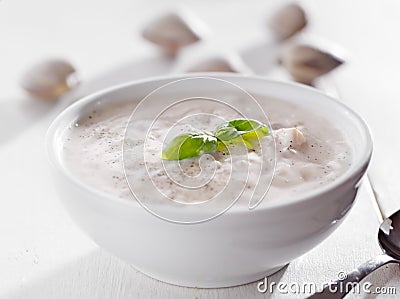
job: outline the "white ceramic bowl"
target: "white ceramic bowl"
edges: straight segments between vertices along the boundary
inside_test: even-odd
[[[271,201],[252,211],[238,213],[229,211],[216,219],[201,224],[189,225],[176,224],[164,221],[154,216],[141,207],[138,202],[120,199],[110,194],[104,194],[83,183],[66,169],[60,156],[64,130],[89,108],[99,104],[140,98],[164,84],[182,78],[197,76],[192,75],[158,78],[135,82],[107,89],[78,101],[60,114],[50,127],[47,137],[47,147],[50,160],[54,170],[54,178],[64,204],[81,229],[100,246],[131,264],[140,271],[159,280],[178,285],[194,287],[221,287],[237,285],[257,280],[278,270],[289,262],[310,250],[330,235],[339,225],[348,213],[353,204],[362,179],[368,166],[372,152],[372,140],[367,125],[358,115],[341,103],[312,88],[297,84],[276,82],[257,77],[247,77],[229,74],[201,74],[207,76],[222,78],[238,85],[250,92],[297,103],[314,111],[326,118],[346,134],[354,152],[354,162],[348,171],[332,183],[320,189],[287,201]],[[194,84],[191,87],[194,91],[208,87]]]

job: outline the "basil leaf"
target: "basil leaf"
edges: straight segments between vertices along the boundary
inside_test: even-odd
[[[255,120],[240,119],[236,119],[222,124],[217,127],[214,136],[220,141],[224,143],[224,147],[220,144],[218,147],[218,150],[225,151],[221,149],[226,149],[227,146],[239,143],[244,143],[248,148],[253,149],[255,145],[261,137],[269,136],[269,131],[267,126]]]
[[[228,150],[238,145],[252,149],[259,144],[259,139],[270,134],[267,126],[255,120],[237,119],[222,124],[217,127],[213,134],[209,132],[204,131],[193,133],[188,133],[176,136],[162,152],[162,160],[179,160],[201,156],[201,155],[217,151],[224,152],[231,152]]]
[[[252,144],[249,142],[240,137],[227,141],[218,141],[217,146],[217,150],[220,152],[228,154],[231,154],[231,150],[234,149],[232,148],[238,145],[241,146],[243,145],[250,149],[252,149],[254,148]]]
[[[233,127],[229,126],[222,125],[221,127],[217,127],[217,129],[214,135],[218,140],[223,141],[227,141],[232,140],[240,136],[240,135],[237,129]]]
[[[204,154],[209,153],[216,151],[217,147],[217,140],[215,137],[204,132],[199,133],[189,133],[176,136],[162,152],[162,160],[179,160],[196,157],[200,156]]]

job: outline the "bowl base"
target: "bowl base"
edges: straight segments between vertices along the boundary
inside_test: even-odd
[[[188,279],[177,280],[166,277],[160,276],[156,274],[149,273],[141,270],[132,265],[136,269],[144,274],[149,277],[165,283],[177,286],[184,287],[205,289],[218,288],[233,287],[242,285],[262,280],[266,277],[274,274],[284,268],[287,264],[280,266],[267,270],[263,272],[252,275],[244,276],[239,279],[233,280],[206,281],[198,282],[200,281],[192,281]]]

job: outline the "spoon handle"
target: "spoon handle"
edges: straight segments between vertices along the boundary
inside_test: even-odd
[[[352,290],[361,280],[374,271],[384,265],[390,263],[400,263],[400,261],[391,257],[386,254],[382,254],[371,259],[360,266],[351,272],[346,275],[344,279],[338,280],[332,283],[327,286],[320,292],[308,297],[313,299],[322,298],[337,299],[342,298]]]

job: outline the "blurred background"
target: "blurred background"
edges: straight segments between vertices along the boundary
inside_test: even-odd
[[[291,80],[288,70],[282,70],[280,51],[298,37],[294,37],[278,46],[268,24],[275,12],[287,2],[274,0],[241,1],[229,0],[212,1],[208,0],[163,1],[151,0],[80,1],[76,0],[62,1],[37,0],[33,1],[11,0],[0,0],[0,202],[0,269],[0,282],[4,292],[18,290],[34,277],[42,276],[50,270],[93,251],[93,244],[80,234],[55,200],[55,191],[51,185],[44,148],[44,136],[49,123],[62,109],[82,96],[112,85],[138,79],[184,71],[191,64],[185,53],[175,57],[165,56],[158,46],[142,37],[143,29],[155,20],[170,12],[188,11],[205,25],[204,41],[211,45],[221,45],[233,53],[244,53],[260,44],[265,44],[265,52],[258,52],[257,56],[273,62],[271,68],[259,73],[272,78]],[[399,78],[400,56],[400,2],[396,0],[343,0],[327,1],[305,0],[296,2],[306,11],[307,24],[300,36],[328,42],[323,48],[330,58],[340,48],[338,59],[343,59],[345,63],[337,67],[320,81],[314,82],[316,86],[336,96],[363,116],[370,125],[375,139],[375,155],[369,174],[374,191],[387,212],[399,208],[397,197],[400,192],[399,150],[400,142],[397,135],[400,130],[399,118],[400,106]],[[62,58],[75,66],[80,82],[80,86],[63,95],[57,100],[39,100],[26,93],[21,86],[21,79],[32,66],[50,58]],[[110,258],[98,253],[103,258],[102,263],[108,263]],[[64,246],[72,242],[75,246]],[[38,284],[37,289],[44,285]]]

